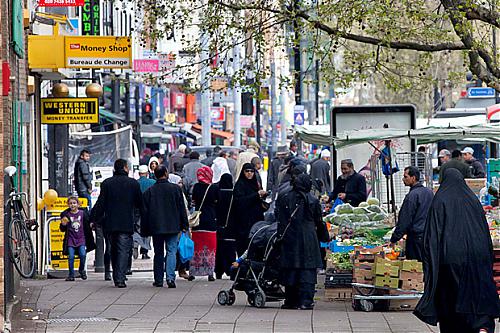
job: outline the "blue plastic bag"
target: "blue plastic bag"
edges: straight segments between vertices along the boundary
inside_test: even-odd
[[[181,263],[184,263],[190,260],[191,260],[194,255],[194,242],[189,237],[186,232],[182,232],[182,233],[179,239],[178,250]]]
[[[339,198],[336,198],[333,204],[330,212],[332,213],[335,212],[335,208],[340,205],[344,204],[344,201]]]

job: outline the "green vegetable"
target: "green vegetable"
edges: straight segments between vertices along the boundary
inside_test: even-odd
[[[385,214],[381,213],[379,214],[378,214],[373,217],[373,221],[381,221],[385,220],[386,216]]]
[[[355,207],[357,208],[353,208],[353,213],[357,215],[365,215],[369,213],[370,211],[365,208],[361,207]]]
[[[380,206],[380,201],[376,198],[372,198],[374,197],[370,198],[367,201],[367,202],[369,205],[373,205]]]
[[[370,205],[367,209],[371,212],[377,213],[381,213],[382,211],[380,207],[375,205]]]
[[[344,204],[337,206],[336,210],[337,214],[352,214],[353,212],[353,207],[349,204]]]
[[[369,206],[370,205],[366,202],[361,202],[358,206],[358,207],[365,208]]]

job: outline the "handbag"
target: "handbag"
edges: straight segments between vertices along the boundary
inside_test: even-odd
[[[196,210],[191,213],[189,217],[189,224],[190,228],[193,228],[198,226],[200,222],[201,214],[201,210],[208,192],[210,187],[213,184],[210,184],[207,189],[202,200],[199,210]]]
[[[194,243],[192,239],[190,238],[186,232],[182,232],[179,239],[178,249],[180,262],[184,263],[190,260],[191,260],[194,255]]]

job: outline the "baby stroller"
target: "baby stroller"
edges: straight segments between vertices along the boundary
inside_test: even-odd
[[[244,291],[247,295],[247,300],[250,305],[260,308],[265,307],[266,302],[282,301],[285,298],[283,290],[278,282],[279,271],[278,267],[279,247],[276,243],[277,237],[277,222],[266,221],[262,221],[255,224],[250,231],[250,241],[247,250],[247,255],[245,259],[241,261],[235,275],[232,279],[234,282],[230,289],[220,291],[216,299],[220,305],[232,305],[235,301],[235,295],[234,290]]]

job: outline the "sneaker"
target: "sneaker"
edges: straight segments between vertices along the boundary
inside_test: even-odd
[[[179,277],[186,279],[190,280],[189,279],[189,276],[185,270],[179,270],[178,273]]]
[[[299,308],[297,305],[290,304],[284,303],[285,304],[281,305],[281,309],[288,309],[292,310],[293,309],[295,310]]]
[[[212,282],[216,280],[215,279],[213,275],[209,275],[208,277],[208,281]]]
[[[163,283],[159,282],[153,282],[153,286],[156,287],[163,287]]]
[[[302,305],[298,308],[301,310],[313,310],[314,306],[314,304],[309,304],[311,305]]]
[[[75,278],[70,276],[69,276],[64,280],[67,281],[75,281]]]
[[[108,271],[106,274],[105,272],[104,279],[106,281],[111,281],[112,277],[111,279],[111,275]]]
[[[188,281],[192,281],[195,280],[195,276],[191,275],[188,276]]]
[[[80,276],[82,280],[87,280],[88,276],[87,278],[87,275],[85,271],[81,271],[83,272],[80,272]]]
[[[126,275],[132,275],[132,270],[127,270],[125,274]]]
[[[125,282],[115,282],[115,287],[120,288],[126,288],[127,286]]]
[[[167,280],[167,284],[168,288],[176,288],[176,286],[175,281],[169,280]]]

